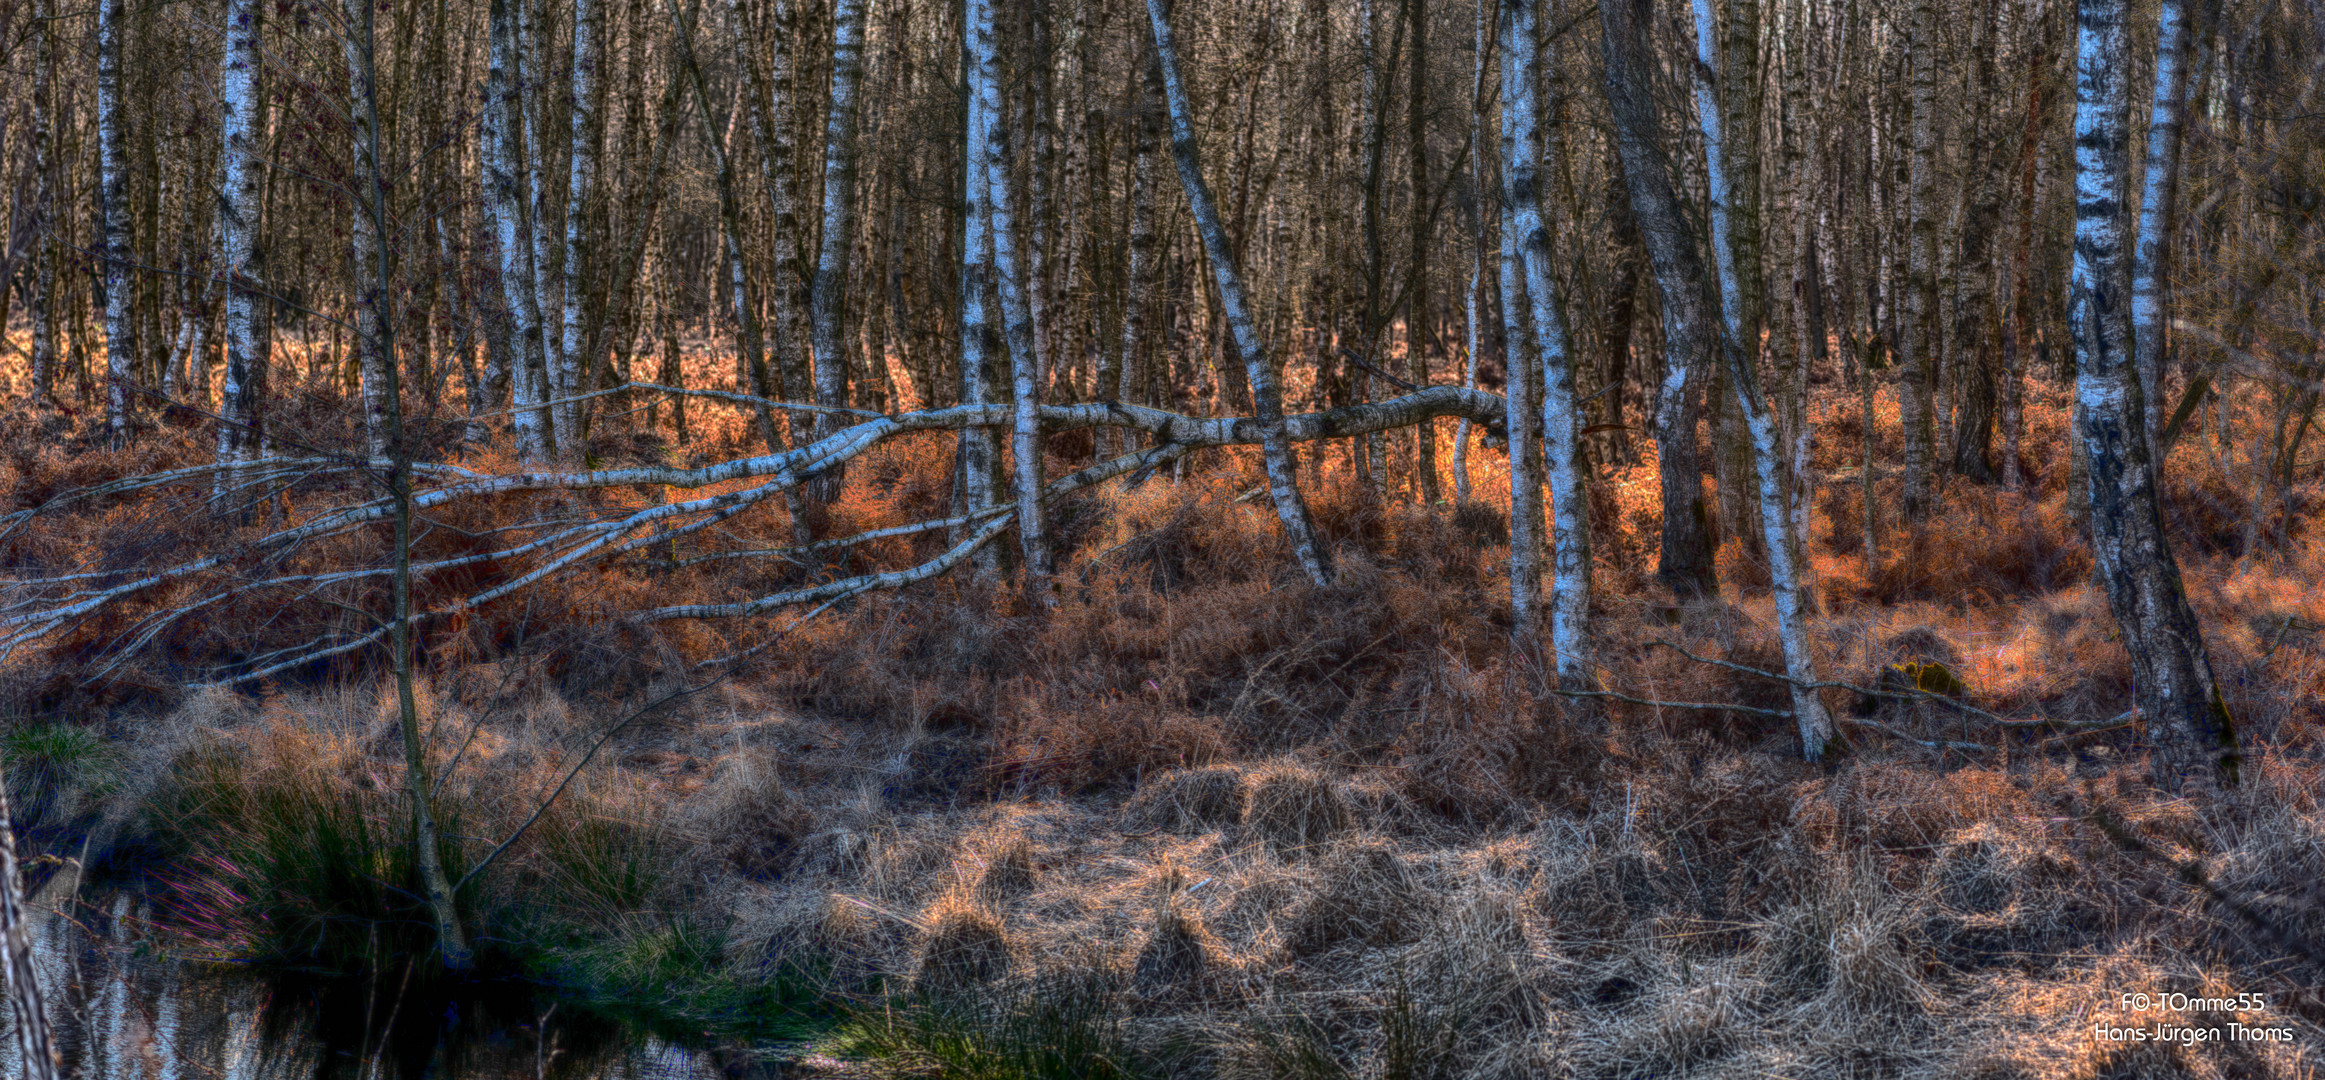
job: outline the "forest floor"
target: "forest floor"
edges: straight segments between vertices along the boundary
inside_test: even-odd
[[[1833,763],[1803,764],[1787,722],[1714,709],[1580,708],[1540,691],[1539,664],[1510,653],[1499,455],[1474,450],[1476,505],[1385,505],[1332,468],[1310,490],[1343,580],[1315,590],[1288,563],[1251,459],[1222,452],[1173,477],[1108,489],[1060,514],[1062,582],[1053,609],[959,575],[737,639],[774,641],[745,671],[630,724],[462,903],[530,971],[591,1000],[745,1044],[798,1016],[823,1054],[884,1075],[1350,1077],[2313,1077],[2325,1026],[2314,942],[2325,942],[2325,536],[2243,527],[2258,508],[2237,447],[2195,430],[2167,470],[2167,512],[2224,692],[2251,750],[2233,806],[2200,808],[2150,790],[2140,728],[1995,730],[1944,707],[1833,695],[1851,744]],[[398,908],[400,742],[390,693],[362,669],[256,691],[170,692],[167,665],[246,631],[226,614],[99,698],[56,695],[69,651],[7,669],[10,781],[53,822],[101,821],[118,872],[143,874],[190,952],[311,964],[364,951],[364,913]],[[2131,674],[2070,510],[2061,396],[2030,407],[2028,495],[1952,481],[1928,523],[1883,522],[1880,565],[1865,566],[1857,481],[1827,483],[1813,505],[1814,645],[1828,677],[1877,686],[1901,663],[1943,663],[1968,702],[2006,716],[2101,722],[2131,707]],[[449,833],[505,836],[642,691],[735,644],[704,628],[639,634],[581,616],[647,590],[753,595],[787,573],[734,561],[677,583],[625,568],[560,585],[509,624],[434,648],[421,690]],[[1599,471],[1597,657],[1609,686],[1642,699],[1784,707],[1782,685],[1681,654],[1781,669],[1763,570],[1737,541],[1722,549],[1720,598],[1678,606],[1655,589],[1652,458]],[[937,438],[903,440],[859,460],[833,513],[834,532],[942,516],[950,448]],[[77,477],[167,465],[171,450],[67,455],[17,439],[0,482],[21,504]],[[1839,394],[1819,406],[1817,465],[1833,473],[1859,460],[1864,422]],[[87,536],[132,526],[139,508],[113,505],[86,522]],[[1896,460],[1894,404],[1876,422],[1874,460]],[[455,873],[487,845],[454,841]]]

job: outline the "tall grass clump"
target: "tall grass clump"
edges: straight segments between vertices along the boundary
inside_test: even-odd
[[[156,833],[182,857],[164,877],[165,905],[180,932],[205,951],[268,968],[327,977],[362,976],[387,956],[432,954],[435,930],[421,896],[406,812],[399,794],[383,783],[347,783],[318,770],[290,770],[269,762],[252,768],[249,757],[226,744],[196,748],[176,762],[150,806]],[[457,843],[447,839],[439,848],[448,873],[457,880],[469,865]],[[435,808],[447,834],[461,834],[462,808],[447,804]],[[472,887],[458,897],[466,919],[486,924]]]
[[[952,1080],[1137,1080],[1160,1072],[1131,1041],[1124,1012],[1114,994],[1092,987],[1051,987],[1012,995],[919,997],[875,1003],[859,1009],[831,1044],[840,1054],[872,1060],[899,1074],[936,1076]]]

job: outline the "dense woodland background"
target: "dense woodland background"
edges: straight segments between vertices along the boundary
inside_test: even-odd
[[[241,764],[167,740],[154,805],[258,845],[270,783],[433,838],[439,813],[502,832],[421,843],[398,868],[455,968],[466,926],[513,934],[498,898],[550,887],[575,820],[692,821],[716,836],[723,882],[811,881],[756,943],[981,984],[1099,928],[1023,905],[1072,844],[1003,822],[885,817],[938,798],[1035,799],[1163,882],[1136,977],[1205,987],[1208,1023],[1277,988],[1270,950],[1357,957],[1334,975],[1386,994],[1400,937],[1342,942],[1346,897],[1233,845],[1161,856],[1138,846],[1153,830],[1255,836],[1296,863],[1312,842],[1374,884],[1452,926],[1581,948],[1639,912],[1726,912],[1756,929],[1605,965],[1584,981],[1669,1022],[1669,1045],[1595,1028],[1611,1075],[1687,1067],[1743,1044],[1697,1030],[1774,1014],[1702,1001],[1685,964],[1730,961],[1777,994],[1765,952],[1829,922],[1878,938],[1796,996],[1836,1024],[1924,1014],[1914,949],[1970,972],[1985,940],[2070,961],[2070,881],[2113,890],[2102,934],[2133,935],[2156,889],[2122,883],[2185,855],[2211,899],[2262,896],[2325,873],[2313,792],[2325,556],[2314,432],[2325,393],[2325,9],[2315,0],[1506,0],[1148,0],[382,0],[0,1],[1,324],[0,709],[10,721],[242,733]],[[1526,911],[1498,930],[1489,831],[1562,815]],[[2200,896],[2139,963],[2245,970]],[[1179,858],[1260,890],[1325,890],[1274,914],[1188,902]],[[912,851],[957,848],[978,877],[1024,861],[1026,882],[928,895]],[[214,901],[289,888],[254,871],[191,906],[251,952],[271,933]],[[1546,1014],[1459,997],[1492,1015],[1517,1074]],[[1818,886],[1784,845],[1893,861]],[[2234,791],[2273,834],[2189,819]],[[1909,893],[1987,929],[1907,930]],[[1655,814],[1739,800],[1737,835]],[[2234,901],[2279,944],[2311,915]],[[1898,1051],[1957,1066],[1952,1039],[1916,1026]],[[2025,897],[1989,911],[1925,865]],[[720,777],[654,795],[662,760]],[[1390,1054],[1389,1022],[1322,1042]],[[1624,897],[1573,892],[1587,875],[1631,875]],[[892,942],[828,892],[913,929]],[[610,744],[615,778],[566,787]],[[1128,792],[1120,822],[1080,804]]]

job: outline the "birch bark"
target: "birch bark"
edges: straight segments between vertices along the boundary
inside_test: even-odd
[[[1317,540],[1306,504],[1298,488],[1292,449],[1285,432],[1281,392],[1274,366],[1259,336],[1239,272],[1233,262],[1227,237],[1199,163],[1191,113],[1180,73],[1173,34],[1161,0],[1146,0],[1171,122],[1174,159],[1213,273],[1223,314],[1244,367],[1263,434],[1263,455],[1271,496],[1295,557],[1315,586],[1330,586],[1334,577],[1330,554]]]
[[[101,247],[107,370],[106,403],[107,430],[112,446],[121,447],[127,439],[137,406],[132,397],[136,373],[136,348],[132,301],[130,205],[128,199],[127,118],[122,96],[122,55],[126,16],[126,0],[99,0],[97,7],[97,84],[100,169],[98,207],[102,229]]]
[[[533,268],[533,249],[526,234],[527,174],[522,146],[524,126],[515,17],[510,8],[524,0],[492,0],[487,118],[492,151],[485,162],[487,202],[498,246],[500,278],[511,323],[512,348],[507,359],[515,407],[512,422],[518,456],[529,464],[544,461],[550,451],[550,416],[541,405],[547,398],[544,375],[544,330]]]
[[[1752,442],[1765,547],[1772,577],[1771,591],[1778,617],[1778,632],[1791,689],[1794,716],[1806,760],[1820,761],[1836,730],[1816,690],[1807,687],[1819,680],[1808,640],[1800,578],[1800,559],[1786,509],[1781,448],[1776,427],[1758,386],[1757,369],[1743,346],[1742,294],[1728,207],[1734,193],[1729,181],[1717,87],[1711,0],[1693,0],[1697,36],[1696,101],[1705,147],[1713,252],[1720,289],[1719,309],[1726,332],[1720,351]]]
[[[258,322],[264,301],[254,286],[263,163],[260,159],[263,103],[259,92],[261,0],[227,0],[220,76],[222,169],[219,203],[221,255],[218,273],[228,282],[225,316],[226,358],[220,405],[223,422],[218,426],[216,458],[222,464],[255,460],[260,445],[258,392],[266,362]],[[230,483],[222,472],[219,488],[221,495]]]
[[[849,365],[845,329],[845,294],[854,240],[858,91],[861,80],[866,0],[838,0],[834,21],[831,92],[826,124],[820,244],[811,293],[814,342],[815,389],[818,403],[833,408],[847,406]],[[844,474],[837,467],[821,479],[810,499],[825,503],[838,495]],[[819,415],[814,428],[818,439],[839,428],[842,414],[827,412]]]
[[[2215,794],[2237,782],[2241,758],[2237,733],[2212,671],[2204,641],[2164,532],[2143,418],[2146,406],[2131,347],[2135,335],[2130,295],[2133,257],[2126,244],[2131,47],[2125,0],[2079,0],[2075,129],[2076,213],[2069,314],[2076,367],[2077,435],[2086,453],[2089,520],[2098,572],[2132,661],[2136,701],[2148,727],[2154,783],[2174,793]]]
[[[1544,83],[1545,40],[1532,0],[1503,0],[1502,30],[1507,46],[1502,55],[1503,127],[1501,140],[1509,226],[1504,235],[1505,259],[1515,259],[1521,268],[1526,305],[1524,329],[1531,337],[1530,363],[1539,377],[1541,432],[1552,506],[1552,586],[1548,614],[1551,649],[1559,682],[1569,688],[1585,688],[1593,676],[1588,621],[1591,587],[1591,534],[1575,393],[1574,365],[1564,308],[1552,266],[1552,239],[1542,204],[1545,167],[1555,168],[1561,149],[1555,130],[1542,123],[1547,110],[1537,91]],[[1522,577],[1513,549],[1513,608],[1517,583]],[[1513,438],[1512,459],[1520,452]],[[1513,507],[1520,493],[1513,486]]]

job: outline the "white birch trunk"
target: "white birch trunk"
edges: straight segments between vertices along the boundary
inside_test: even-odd
[[[226,359],[219,406],[223,421],[218,427],[216,458],[222,464],[255,460],[261,445],[258,417],[259,384],[266,364],[258,334],[263,302],[253,279],[264,163],[260,160],[261,114],[263,103],[259,95],[261,0],[227,0],[220,80],[222,152],[219,209],[221,249],[217,273],[228,283],[225,314]],[[230,485],[229,474],[221,473],[220,492]]]
[[[2143,390],[2133,362],[2133,318],[2126,299],[2134,260],[2126,249],[2130,46],[2125,0],[2081,0],[2078,6],[2075,241],[2069,311],[2076,365],[2076,429],[2088,461],[2089,520],[2097,569],[2132,662],[2136,700],[2149,732],[2153,781],[2166,791],[2203,795],[2237,783],[2241,762],[2238,735],[2214,677],[2203,638],[2162,525],[2148,440],[2145,434]]]
[[[371,157],[375,143],[367,112],[359,108],[349,113],[350,182],[359,194],[350,214],[352,284],[357,298],[353,346],[357,354],[367,451],[372,461],[384,463],[388,456],[389,377],[384,367],[394,360],[385,354],[385,321],[381,305],[388,301],[375,270],[381,256],[381,237],[369,201],[376,178],[377,163]],[[341,36],[349,77],[350,101],[372,101],[375,89],[367,84],[369,69],[363,43],[351,32]],[[345,13],[351,25],[361,16],[351,9]],[[371,0],[350,0],[351,7]]]
[[[992,193],[987,170],[988,141],[999,118],[993,116],[983,86],[994,50],[990,0],[970,0],[964,24],[969,70],[963,180],[966,210],[961,287],[962,404],[991,404],[997,393],[992,374],[1001,343],[993,321],[997,314],[992,282]],[[997,485],[1000,448],[997,433],[987,428],[964,429],[958,446],[967,512],[974,513],[999,503]],[[981,577],[999,573],[998,553],[989,547],[978,550],[975,563]]]
[[[127,194],[127,119],[122,108],[122,54],[126,15],[126,0],[99,0],[97,7],[98,69],[97,86],[100,157],[99,211],[101,218],[107,373],[106,412],[109,438],[115,447],[125,444],[136,408],[132,395],[135,373],[135,350],[131,279],[131,222]]]
[[[1329,555],[1316,538],[1306,504],[1299,490],[1291,445],[1285,434],[1281,393],[1274,367],[1261,341],[1214,202],[1198,160],[1191,111],[1179,71],[1172,31],[1160,0],[1146,0],[1171,121],[1174,158],[1214,275],[1223,313],[1246,372],[1263,435],[1263,457],[1274,504],[1296,558],[1312,582],[1319,587],[1330,586],[1334,577]]]
[[[985,127],[980,137],[994,277],[1003,321],[1003,338],[1012,372],[1014,485],[1018,509],[1018,526],[1027,589],[1047,601],[1047,581],[1053,569],[1041,502],[1043,490],[1042,441],[1039,420],[1040,390],[1026,280],[1017,253],[1017,229],[1010,182],[1010,158],[1001,92],[1002,72],[995,35],[994,0],[969,0],[974,71],[972,91],[980,100],[977,118]]]
[[[1692,0],[1697,34],[1696,99],[1705,148],[1714,259],[1718,277],[1724,333],[1721,352],[1752,442],[1763,530],[1772,579],[1771,589],[1798,731],[1807,760],[1820,760],[1835,728],[1816,690],[1808,686],[1819,680],[1808,640],[1800,578],[1800,559],[1786,511],[1780,439],[1759,388],[1756,368],[1742,342],[1740,279],[1730,229],[1729,204],[1733,196],[1724,155],[1723,129],[1717,90],[1711,0]]]
[[[2183,0],[2159,0],[2157,52],[2132,282],[2133,334],[2136,370],[2150,405],[2145,416],[2146,437],[2157,444],[2167,414],[2162,391],[2168,336],[2165,297],[2178,174],[2188,76],[2189,37]],[[2153,450],[2160,455],[2166,449],[2156,444]]]
[[[515,409],[511,419],[520,460],[542,462],[549,452],[549,415],[540,405],[547,399],[543,375],[543,326],[531,249],[524,227],[527,173],[521,147],[524,119],[517,74],[518,46],[512,3],[521,6],[523,0],[492,0],[488,120],[493,129],[492,152],[486,162],[488,204],[499,249],[500,276],[509,312],[513,348],[508,358]]]
[[[1532,336],[1527,365],[1540,380],[1542,438],[1552,505],[1552,588],[1548,614],[1553,662],[1561,684],[1578,689],[1590,681],[1591,655],[1588,632],[1591,568],[1589,518],[1583,478],[1571,351],[1565,316],[1552,267],[1552,240],[1542,206],[1545,165],[1555,169],[1557,142],[1541,122],[1545,110],[1537,94],[1544,81],[1544,43],[1532,0],[1504,0],[1502,19],[1503,132],[1501,140],[1508,224],[1503,241],[1505,257],[1517,260],[1523,278],[1526,313],[1523,329]],[[1520,579],[1531,581],[1533,573],[1520,574],[1513,548],[1513,607]],[[1520,451],[1513,437],[1512,458]]]
[[[564,290],[560,346],[556,352],[556,388],[558,399],[572,398],[580,392],[587,326],[579,271],[588,255],[584,248],[593,238],[584,234],[591,216],[584,211],[596,184],[598,150],[596,141],[599,40],[603,33],[604,11],[601,0],[574,0],[568,183],[564,235],[564,269],[568,287]],[[552,410],[561,453],[571,456],[582,451],[584,401],[564,401]]]
[[[523,179],[521,215],[525,228],[527,278],[536,327],[526,357],[539,403],[569,396],[562,383],[561,334],[547,320],[561,316],[562,298],[555,272],[555,247],[563,228],[553,217],[545,162],[551,135],[541,89],[547,76],[545,29],[539,23],[534,0],[512,0],[515,16],[513,108],[520,147],[517,160]],[[569,435],[557,425],[553,406],[540,409],[544,452],[577,457],[579,447],[567,447]]]
[[[856,135],[867,0],[838,0],[834,21],[831,92],[826,124],[820,243],[811,291],[815,384],[817,403],[836,409],[848,405],[849,350],[846,343],[846,288],[855,236]],[[814,497],[823,502],[837,497],[845,474],[836,468],[820,479]],[[819,438],[842,425],[840,413],[819,414],[814,430]]]

